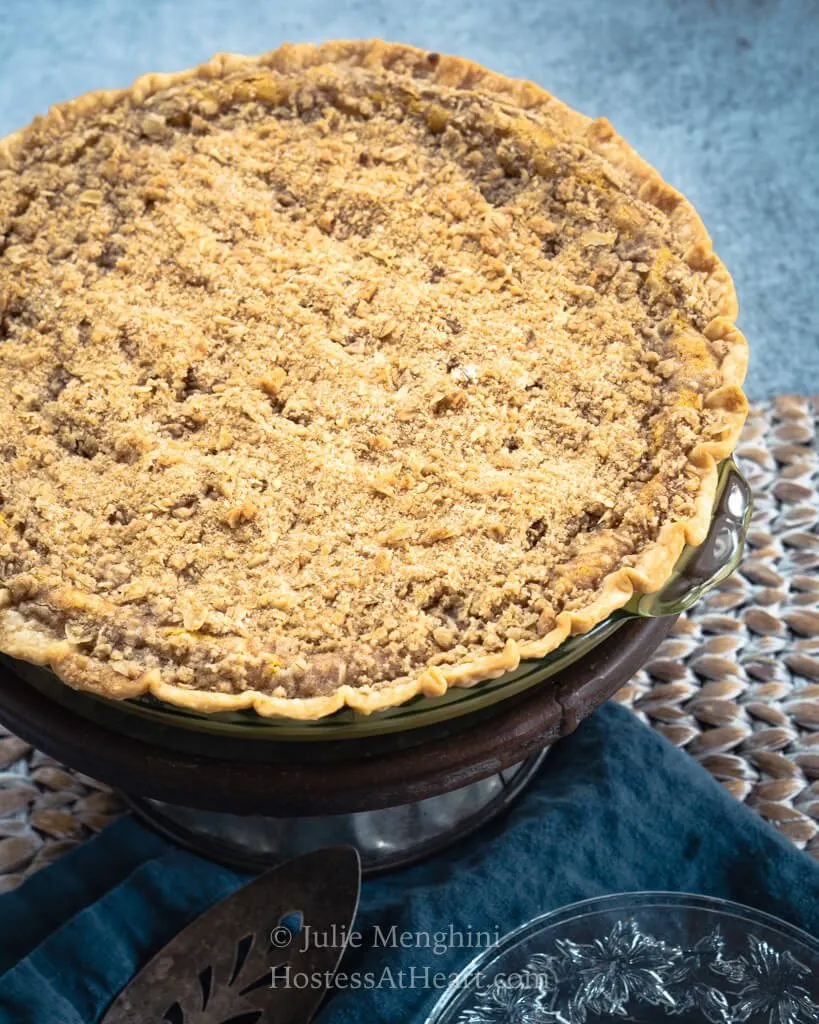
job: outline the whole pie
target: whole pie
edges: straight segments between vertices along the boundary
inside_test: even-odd
[[[500,675],[593,627],[639,592],[656,591],[668,578],[684,546],[705,539],[720,462],[732,451],[745,416],[746,342],[735,326],[735,291],[694,209],[630,148],[607,123],[575,113],[535,85],[503,77],[461,59],[378,41],[285,47],[258,58],[220,56],[193,71],[145,76],[126,91],[94,93],[58,107],[0,145],[0,649],[12,657],[50,666],[70,686],[118,699],[149,692],[162,700],[206,711],[252,707],[262,714],[315,719],[346,705],[365,713]]]

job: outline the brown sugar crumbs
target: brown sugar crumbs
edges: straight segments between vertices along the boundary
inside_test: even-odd
[[[607,574],[634,561],[667,520],[690,517],[699,482],[687,455],[714,423],[703,397],[720,384],[720,344],[702,334],[716,310],[705,273],[691,268],[668,215],[638,197],[626,176],[560,123],[473,90],[455,89],[400,70],[330,63],[290,73],[250,67],[214,80],[191,80],[93,112],[71,127],[42,129],[16,168],[0,171],[0,598],[50,635],[72,641],[88,673],[103,664],[127,681],[156,668],[168,682],[203,690],[305,696],[408,679],[428,665],[451,665],[547,634],[559,613],[591,601]]]

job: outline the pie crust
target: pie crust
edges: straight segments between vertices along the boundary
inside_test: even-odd
[[[699,545],[707,533],[720,462],[734,450],[748,407],[741,389],[748,358],[732,282],[692,205],[649,167],[607,123],[574,112],[534,84],[502,77],[469,61],[376,40],[287,46],[256,58],[222,54],[192,71],[144,76],[125,91],[92,93],[62,105],[0,143],[0,383],[6,400],[0,416],[0,651],[53,669],[68,685],[119,700],[145,693],[204,713],[253,707],[261,715],[313,720],[348,706],[364,714],[499,676],[601,622],[633,596],[661,588],[686,544]]]

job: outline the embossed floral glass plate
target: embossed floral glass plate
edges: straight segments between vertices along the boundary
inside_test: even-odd
[[[583,901],[534,919],[483,952],[464,969],[436,1005],[426,1024],[602,1024],[615,1021],[651,1024],[667,1020],[683,1024],[816,1024],[819,1020],[819,941],[774,917],[733,902],[696,895],[650,892],[624,894]]]

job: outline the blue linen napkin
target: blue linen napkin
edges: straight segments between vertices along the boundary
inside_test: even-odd
[[[462,969],[478,949],[458,948],[480,929],[503,934],[536,915],[586,897],[633,890],[672,890],[724,897],[755,906],[819,936],[819,866],[727,794],[702,768],[619,706],[603,706],[550,753],[537,781],[511,810],[453,848],[424,863],[365,883],[356,927],[365,936],[360,948],[347,950],[342,969],[389,979],[377,987],[335,991],[317,1016],[318,1024],[351,1024],[423,1020],[441,991],[436,977]],[[242,884],[246,877],[181,851],[125,817],[0,900],[0,1023],[5,1024],[92,1024],[141,965],[191,919]],[[382,940],[394,924],[399,934],[443,936],[437,948],[411,941],[408,949]]]

